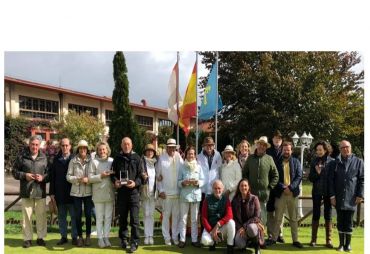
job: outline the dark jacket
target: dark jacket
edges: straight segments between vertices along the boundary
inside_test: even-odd
[[[64,159],[60,151],[54,158],[52,165],[50,167],[50,184],[49,195],[55,195],[55,199],[58,204],[72,204],[73,200],[70,195],[71,187],[71,183],[68,182],[66,178],[69,163],[73,156],[71,155],[65,159]]]
[[[278,162],[282,159],[282,146],[281,146],[277,149],[272,145],[271,147],[266,150],[266,154],[270,155],[274,160],[274,161],[277,166]]]
[[[329,156],[325,156],[321,158],[317,157],[312,160],[310,168],[309,176],[309,180],[313,183],[312,190],[312,195],[315,195],[328,196],[329,190],[329,181],[328,183],[329,171],[328,167],[329,162],[333,160],[334,159]],[[320,174],[318,174],[315,168],[320,162],[323,166],[323,167]]]
[[[258,156],[255,152],[255,154],[249,156],[246,162],[242,172],[243,178],[247,178],[249,182],[252,194],[257,195],[260,201],[264,203],[268,201],[270,190],[274,188],[278,181],[279,177],[277,169],[272,157],[269,155],[265,154],[262,156]]]
[[[122,186],[122,187],[118,189],[118,199],[122,196],[134,194],[139,196],[139,189],[142,183],[141,173],[143,172],[142,163],[141,159],[139,155],[132,151],[131,153],[126,154],[122,152],[115,157],[112,165],[112,169],[115,173],[111,175],[111,179],[113,183],[120,178],[120,173],[126,170],[128,171],[128,176],[129,180],[135,181],[135,187],[132,189],[127,188],[126,186]]]
[[[298,159],[295,158],[291,156],[289,159],[290,175],[290,184],[288,187],[293,194],[294,198],[298,196],[300,192],[299,186],[302,180],[302,174],[301,165]],[[280,160],[277,167],[278,168],[279,176],[279,181],[274,190],[276,197],[280,197],[284,190],[284,173],[283,160]]]
[[[26,148],[17,158],[14,165],[12,173],[14,178],[17,180],[20,180],[20,198],[46,198],[46,184],[49,180],[48,168],[48,164],[46,156],[40,151],[34,161],[31,156],[29,148]],[[26,173],[40,174],[44,176],[43,182],[37,182],[34,180],[28,182],[26,179]]]
[[[349,210],[354,211],[356,207],[355,201],[357,197],[364,198],[364,165],[363,161],[354,155],[350,155],[346,161],[344,161],[340,154],[335,160],[330,162],[328,166],[329,168],[329,196],[331,197],[335,196],[336,200],[336,209],[345,210]]]

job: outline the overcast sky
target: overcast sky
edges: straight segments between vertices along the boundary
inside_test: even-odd
[[[82,92],[111,97],[114,88],[113,73],[113,59],[115,52],[5,52],[4,71],[7,76],[58,86]],[[128,76],[130,88],[130,102],[140,103],[141,99],[146,99],[149,106],[155,106],[163,108],[167,108],[168,91],[168,84],[171,72],[173,67],[176,62],[176,52],[124,52],[128,71]],[[195,61],[195,52],[180,52],[180,93],[183,98]],[[203,66],[199,57],[199,75],[205,76],[209,73]]]

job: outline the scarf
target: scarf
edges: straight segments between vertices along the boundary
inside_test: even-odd
[[[187,160],[186,159],[184,163],[187,168],[189,168],[190,172],[194,172],[194,169],[195,171],[197,165],[197,161],[195,160],[190,161],[190,162]]]
[[[145,156],[144,156],[146,163],[148,166],[153,168],[155,163],[156,163],[157,159],[156,161],[156,158],[152,157],[154,158],[149,158]]]

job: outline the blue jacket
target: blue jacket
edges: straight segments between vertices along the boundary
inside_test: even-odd
[[[291,191],[292,192],[294,197],[298,196],[300,192],[299,186],[302,180],[302,174],[301,165],[298,159],[294,158],[295,157],[290,157],[289,159],[290,175],[290,184],[288,187]],[[278,198],[280,197],[284,190],[284,176],[283,159],[281,159],[278,164],[277,167],[279,175],[279,181],[275,188],[275,193]]]
[[[354,155],[350,155],[347,161],[343,161],[343,160],[340,154],[336,159],[336,160],[329,163],[329,191],[330,197],[335,196],[336,200],[336,209],[354,211],[356,207],[355,201],[357,197],[364,198],[364,165],[363,161]]]

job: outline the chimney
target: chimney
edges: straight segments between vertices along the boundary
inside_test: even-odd
[[[141,102],[145,108],[147,105],[147,103],[145,99],[142,99]]]

